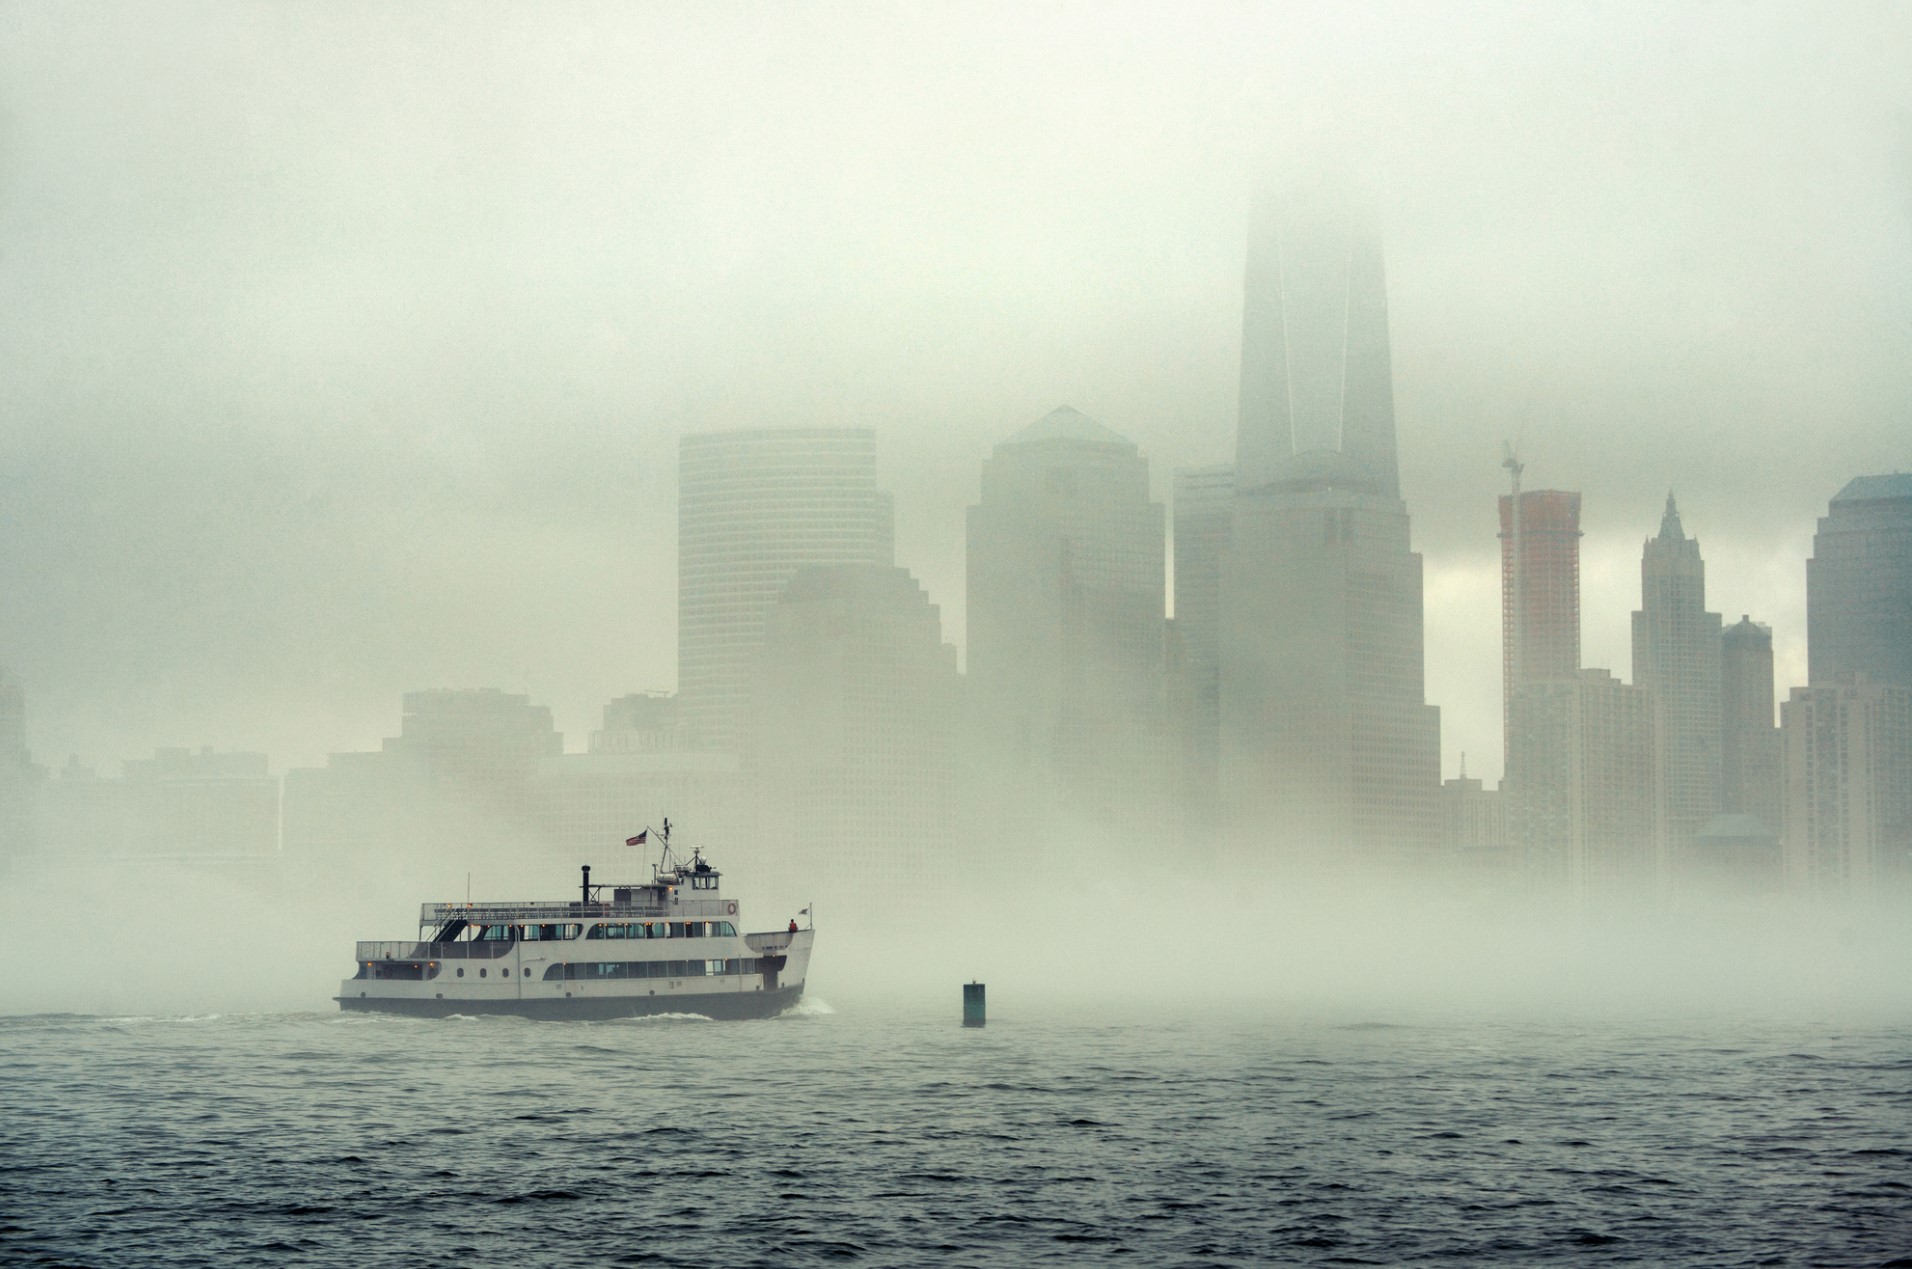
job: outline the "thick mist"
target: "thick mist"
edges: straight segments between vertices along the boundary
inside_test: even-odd
[[[1522,436],[1533,482],[1585,491],[1590,569],[1586,596],[1588,660],[1622,669],[1632,550],[1671,486],[1708,550],[1717,609],[1770,621],[1789,665],[1804,643],[1799,541],[1850,474],[1903,466],[1912,293],[1912,175],[1904,9],[1886,4],[1535,12],[1520,6],[1055,6],[1036,11],[806,5],[799,11],[599,5],[501,11],[478,23],[451,6],[24,5],[0,11],[0,241],[3,497],[1,661],[28,685],[35,756],[110,765],[165,744],[265,750],[282,767],[376,744],[402,690],[494,683],[550,703],[574,748],[606,698],[674,683],[673,452],[680,433],[749,424],[877,427],[900,548],[963,645],[961,518],[990,445],[1059,403],[1071,403],[1143,445],[1161,496],[1174,469],[1232,456],[1247,195],[1271,157],[1329,154],[1362,175],[1385,227],[1405,491],[1428,563],[1429,611],[1429,698],[1445,708],[1444,765],[1491,777],[1498,765],[1493,606],[1471,580],[1490,570],[1499,441]]]
[[[739,898],[745,930],[775,930],[809,906],[820,932],[806,997],[854,1011],[960,1014],[960,983],[986,982],[992,1019],[1284,1016],[1401,1023],[1452,1016],[1561,1019],[1766,1017],[1816,1021],[1904,1017],[1912,1008],[1912,957],[1901,934],[1911,913],[1901,904],[1812,906],[1786,896],[1678,892],[1646,905],[1534,897],[1445,875],[1371,876],[1231,868],[1139,843],[1119,851],[1053,841],[979,854],[967,876],[941,876],[920,895],[899,899],[843,890],[755,885],[733,850],[725,893]],[[36,950],[36,972],[11,977],[0,992],[4,1011],[150,1015],[327,1010],[351,969],[355,939],[414,937],[419,902],[461,900],[472,899],[556,899],[576,893],[577,869],[485,852],[463,862],[370,865],[351,876],[313,870],[247,874],[209,865],[109,865],[11,881],[0,894],[0,919]],[[648,868],[605,851],[593,876],[635,878]]]
[[[953,7],[580,5],[471,13],[457,6],[0,5],[0,424],[0,664],[24,690],[26,748],[46,779],[72,760],[108,776],[163,747],[264,752],[274,775],[381,748],[408,690],[497,686],[552,709],[565,754],[582,754],[608,700],[677,683],[677,445],[684,434],[747,427],[873,428],[897,555],[938,607],[941,638],[966,653],[964,521],[992,446],[1066,402],[1139,444],[1158,503],[1178,470],[1234,457],[1248,203],[1268,170],[1302,155],[1355,173],[1383,236],[1402,485],[1425,570],[1427,701],[1442,709],[1441,770],[1494,779],[1501,766],[1498,454],[1517,438],[1532,487],[1583,491],[1582,663],[1628,673],[1628,613],[1640,604],[1638,553],[1670,488],[1706,554],[1709,608],[1773,625],[1780,694],[1805,679],[1805,561],[1816,515],[1851,475],[1904,468],[1912,406],[1912,12],[1893,4],[1536,10],[1518,5]],[[1819,909],[1761,896],[1666,895],[1629,909],[1526,899],[1472,879],[1252,869],[1178,848],[1174,825],[1022,834],[970,822],[920,897],[809,882],[766,834],[717,834],[756,930],[814,903],[821,931],[812,991],[845,1002],[941,1001],[978,976],[1002,1015],[1086,1006],[1321,1010],[1907,1008],[1896,909]],[[597,854],[513,850],[509,830],[411,853],[189,861],[144,855],[139,831],[0,875],[0,917],[47,956],[0,985],[0,1011],[186,1012],[324,1008],[357,938],[406,937],[422,900],[566,895]]]

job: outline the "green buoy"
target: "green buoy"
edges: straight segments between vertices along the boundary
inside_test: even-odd
[[[963,1026],[968,1027],[983,1027],[986,1023],[985,998],[985,985],[979,982],[971,982],[963,986]]]

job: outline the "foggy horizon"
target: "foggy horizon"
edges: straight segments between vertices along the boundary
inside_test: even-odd
[[[1501,441],[1519,437],[1531,487],[1583,492],[1583,662],[1628,677],[1626,614],[1638,605],[1638,550],[1670,488],[1707,559],[1708,608],[1774,628],[1780,693],[1804,680],[1804,566],[1815,518],[1850,477],[1905,469],[1912,382],[1912,100],[1901,75],[1912,19],[1893,5],[1535,14],[1497,5],[1318,13],[1297,6],[966,12],[822,5],[786,12],[576,7],[562,24],[525,10],[473,25],[440,6],[152,10],[14,5],[0,12],[4,279],[6,570],[17,596],[0,628],[0,662],[25,685],[31,751],[51,771],[73,753],[107,772],[162,745],[265,751],[276,773],[395,735],[402,691],[495,685],[549,705],[574,750],[611,697],[675,685],[675,443],[686,432],[762,426],[870,426],[896,514],[896,556],[940,607],[945,641],[964,648],[962,517],[993,445],[1068,403],[1140,445],[1161,502],[1177,468],[1233,459],[1248,199],[1264,173],[1297,150],[1346,166],[1372,198],[1386,254],[1402,488],[1426,564],[1428,701],[1442,708],[1441,769],[1494,779],[1500,767],[1498,548],[1493,533]]]
[[[0,989],[0,1260],[101,1269],[267,1264],[1064,1265],[1912,1264],[1912,98],[1912,4],[1194,0],[1190,4],[371,0],[0,1],[0,918],[26,952]]]

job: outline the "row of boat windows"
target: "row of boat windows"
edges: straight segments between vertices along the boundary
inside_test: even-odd
[[[581,923],[553,923],[521,925],[491,924],[475,927],[473,941],[488,942],[575,940],[582,936],[591,939],[691,937],[735,937],[738,931],[730,921],[715,922],[661,922],[597,923],[586,933]]]
[[[474,924],[470,928],[472,942],[550,941],[578,939],[583,931],[582,923],[547,923],[522,925],[504,924]]]
[[[633,961],[559,964],[548,966],[544,974],[544,980],[600,980],[646,978],[672,978],[755,974],[761,972],[761,958],[728,958],[720,959],[677,961]]]
[[[725,959],[556,964],[546,967],[544,981],[584,979],[669,978],[753,974],[760,973],[760,958],[729,958]],[[436,962],[375,962],[361,966],[355,978],[394,981],[428,981],[439,977],[443,967]],[[475,974],[480,978],[489,977],[489,967],[479,967]],[[466,977],[466,967],[456,967],[455,972],[457,978]],[[511,977],[511,968],[499,968],[501,978]]]
[[[726,921],[707,922],[658,922],[600,923],[593,926],[587,938],[592,939],[651,939],[693,937],[736,937],[736,926]]]
[[[374,962],[360,967],[355,979],[418,981],[436,979],[442,971],[442,966],[435,962]],[[481,967],[476,970],[477,978],[489,977],[489,967]],[[457,978],[466,977],[466,967],[457,967],[455,972]],[[511,976],[510,968],[500,968],[500,976],[506,978]]]

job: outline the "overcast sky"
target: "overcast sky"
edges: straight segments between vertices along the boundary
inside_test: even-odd
[[[789,424],[874,426],[897,508],[898,548],[962,643],[962,514],[992,444],[1064,402],[1140,442],[1165,499],[1173,468],[1233,457],[1246,201],[1261,169],[1295,150],[1347,164],[1373,194],[1386,233],[1404,491],[1427,563],[1429,695],[1444,710],[1444,766],[1499,774],[1498,601],[1493,509],[1501,438],[1520,434],[1530,485],[1585,493],[1584,659],[1629,677],[1627,612],[1638,603],[1638,551],[1670,486],[1707,555],[1710,606],[1775,625],[1783,689],[1804,676],[1804,564],[1816,514],[1851,475],[1912,467],[1912,5],[1378,5],[56,4],[0,3],[0,659],[28,689],[30,745],[51,766],[75,752],[109,769],[160,744],[265,749],[277,771],[393,734],[404,689],[500,685],[551,705],[575,749],[610,696],[675,683],[675,440],[688,429]]]

